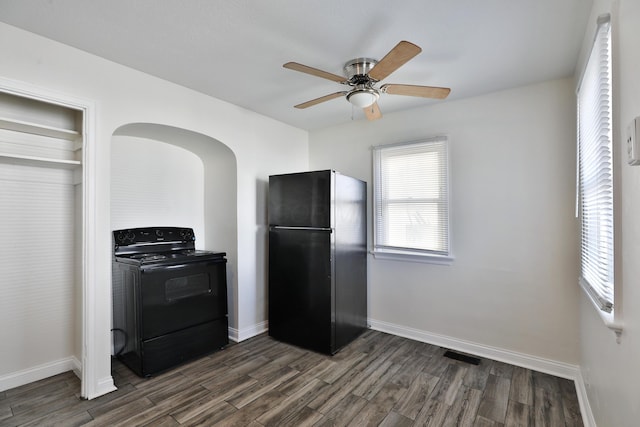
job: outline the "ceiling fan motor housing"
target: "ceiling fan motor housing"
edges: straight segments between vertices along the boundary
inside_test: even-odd
[[[377,60],[369,58],[357,58],[347,62],[344,66],[344,71],[348,79],[348,82],[352,85],[371,83],[374,83],[368,74],[378,62]]]

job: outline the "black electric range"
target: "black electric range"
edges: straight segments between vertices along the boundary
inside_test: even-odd
[[[226,252],[195,250],[195,237],[193,229],[181,227],[147,227],[113,231],[114,252],[113,265],[113,298],[114,352],[118,358],[140,376],[149,376],[170,368],[183,362],[224,347],[228,342],[226,262]]]

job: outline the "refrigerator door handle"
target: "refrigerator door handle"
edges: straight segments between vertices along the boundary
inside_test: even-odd
[[[332,232],[334,228],[326,227],[303,227],[277,226],[270,226],[270,229],[277,230],[291,230],[312,231],[327,231]]]

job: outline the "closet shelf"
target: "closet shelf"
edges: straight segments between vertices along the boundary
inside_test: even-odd
[[[80,135],[80,133],[74,130],[59,128],[10,118],[4,117],[0,117],[0,128],[51,137],[68,140],[76,140]]]
[[[74,160],[56,159],[40,157],[18,155],[6,153],[0,153],[0,163],[44,167],[54,168],[75,169],[81,167],[81,161]]]

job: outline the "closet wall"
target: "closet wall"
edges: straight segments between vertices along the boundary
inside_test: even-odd
[[[19,385],[29,378],[36,379],[44,374],[73,368],[80,371],[81,351],[82,209],[82,169],[81,160],[83,116],[81,111],[0,91],[0,276],[0,341],[3,349],[0,353],[0,390]]]

